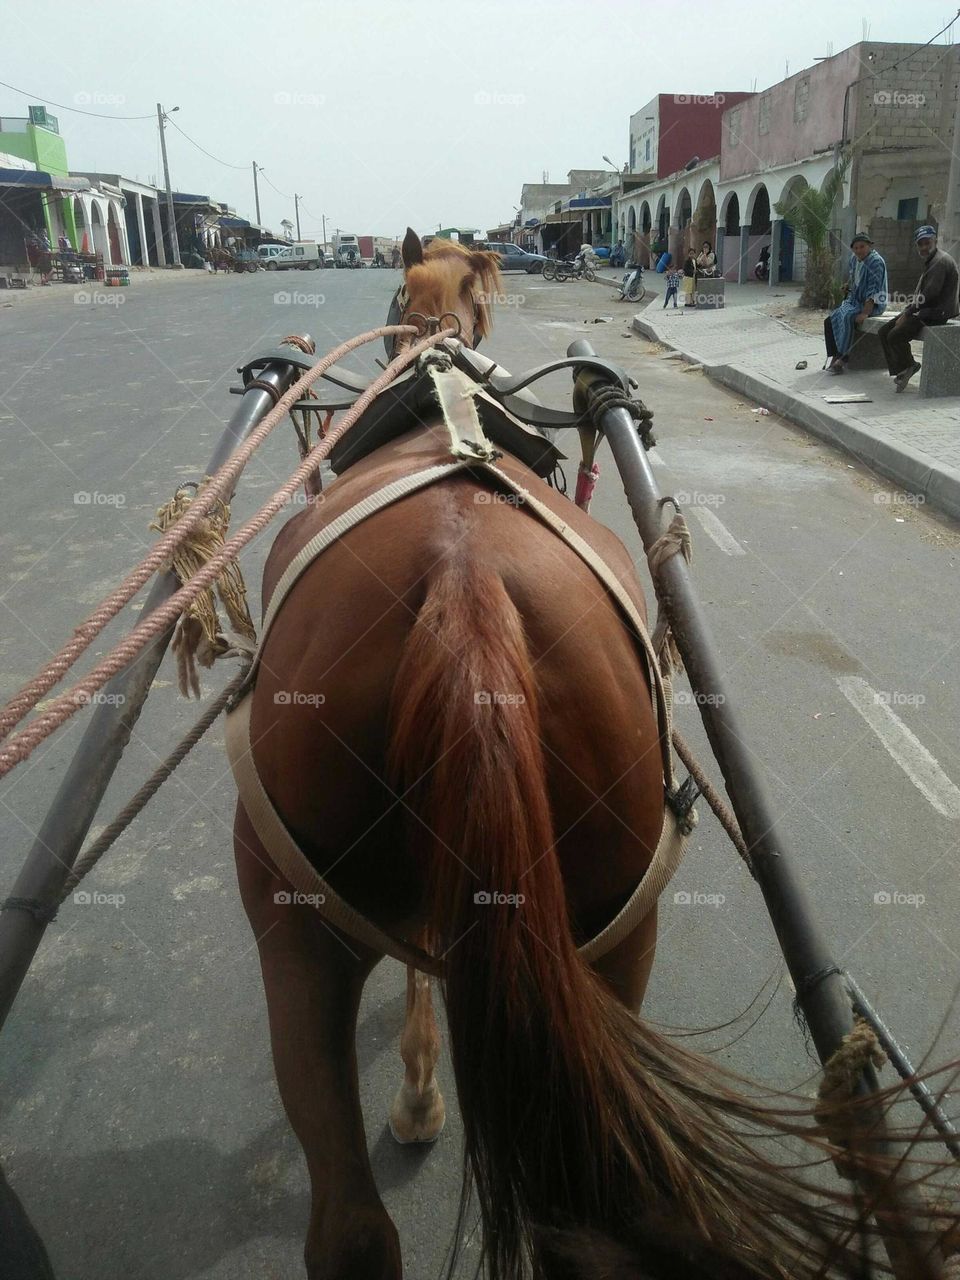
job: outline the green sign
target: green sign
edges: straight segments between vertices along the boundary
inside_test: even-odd
[[[28,109],[30,122],[36,126],[41,127],[58,134],[59,130],[58,119],[47,112],[44,106],[40,105],[30,105]]]

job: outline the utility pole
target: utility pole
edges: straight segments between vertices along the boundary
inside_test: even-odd
[[[947,143],[951,156],[946,190],[945,211],[941,238],[945,251],[955,258],[960,250],[960,159],[957,155],[957,149],[960,144],[960,97],[959,95],[954,120],[952,140]],[[955,61],[960,62],[960,48],[955,53]],[[946,86],[948,72],[945,71],[943,82]]]
[[[160,103],[157,103],[157,109],[163,167],[166,191],[170,243],[173,261],[171,265],[175,268],[182,268],[176,223],[172,190],[170,178],[165,140],[164,121],[165,117]],[[174,106],[173,111],[180,109]]]
[[[296,192],[294,196],[295,204],[295,214],[296,220],[297,240],[301,240],[301,234],[299,214],[299,197]]]
[[[257,175],[259,169],[255,160],[252,163],[255,200],[256,218],[258,226],[261,224],[261,219],[260,206]]]
[[[326,238],[325,219],[325,215],[321,215],[322,221],[323,247],[325,252],[327,245]]]

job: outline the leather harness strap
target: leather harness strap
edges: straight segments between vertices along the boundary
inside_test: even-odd
[[[549,527],[583,560],[621,608],[644,653],[654,690],[665,788],[669,800],[675,790],[671,745],[671,701],[643,618],[611,568],[594,549],[553,510],[492,461],[497,456],[483,433],[465,373],[444,369],[434,376],[456,459],[404,476],[376,491],[336,518],[301,549],[278,581],[267,608],[245,695],[227,716],[226,748],[244,807],[258,837],[277,868],[296,891],[308,897],[330,924],[369,947],[435,976],[442,976],[442,961],[406,940],[385,932],[350,907],[322,877],[294,840],[264,789],[253,757],[250,730],[253,679],[265,641],[284,601],[305,569],[330,545],[375,512],[447,476],[467,470],[484,474],[519,497],[522,506]],[[679,822],[670,804],[666,803],[658,846],[642,879],[621,910],[599,934],[578,950],[585,962],[591,963],[620,943],[650,911],[681,861],[691,822]]]

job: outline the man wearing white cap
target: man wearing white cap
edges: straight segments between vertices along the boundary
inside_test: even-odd
[[[916,232],[915,239],[917,250],[924,264],[914,297],[899,316],[883,325],[879,333],[890,375],[894,377],[897,392],[902,392],[921,366],[913,359],[910,343],[924,327],[942,325],[960,313],[960,298],[958,294],[958,267],[953,258],[937,247],[937,232],[931,225],[924,225]]]

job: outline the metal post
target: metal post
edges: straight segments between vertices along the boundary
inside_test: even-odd
[[[297,235],[297,240],[301,241],[301,234],[299,214],[299,196],[295,193],[294,197],[295,203],[295,212]]]
[[[172,629],[150,645],[104,687],[105,698],[96,707],[10,894],[12,899],[55,904],[97,812],[100,803],[136,723],[172,633]],[[4,1023],[49,922],[17,906],[0,911],[0,1029]],[[255,387],[246,392],[221,437],[204,474],[215,473],[252,432],[275,402],[270,393]],[[143,617],[171,597],[181,585],[175,573],[158,574],[147,597]],[[277,361],[267,365],[257,378],[275,386],[281,395],[290,387],[298,371],[295,366]]]
[[[321,215],[322,224],[323,246],[323,251],[325,255],[327,245],[326,242],[325,215]]]
[[[706,732],[751,857],[751,868],[763,897],[821,1062],[825,1064],[853,1028],[853,1013],[842,973],[819,930],[779,832],[767,791],[727,693],[713,638],[694,591],[686,560],[679,553],[663,562],[657,584],[660,607],[664,609],[697,700]],[[636,525],[647,553],[662,533],[658,487],[631,414],[615,407],[604,414],[601,427],[612,451]],[[911,1228],[905,1215],[911,1204],[911,1191],[898,1181],[886,1186],[864,1173],[867,1190],[889,1198],[877,1212],[894,1275],[900,1280],[925,1280],[942,1275],[923,1228]],[[875,1151],[887,1150],[882,1119],[867,1113],[861,1117],[865,1139]],[[570,357],[595,355],[588,341],[578,339],[567,348]],[[860,1095],[877,1090],[875,1072],[869,1067],[860,1079]]]
[[[255,199],[256,219],[258,227],[261,225],[261,217],[257,174],[258,168],[256,161],[252,161],[253,180]]]
[[[164,115],[161,104],[157,103],[157,107],[162,159],[166,192],[171,250],[173,261],[171,265],[175,268],[182,268],[176,224],[173,196],[170,178],[165,139]]]

